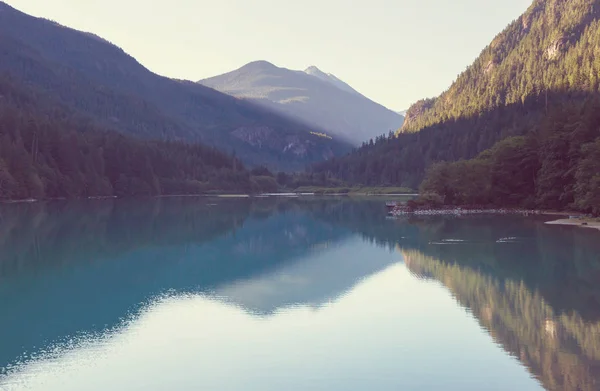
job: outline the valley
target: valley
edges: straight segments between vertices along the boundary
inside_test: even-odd
[[[0,391],[212,390],[317,391],[407,390],[422,391],[598,391],[600,379],[600,0],[372,1],[307,0],[302,2],[255,0],[146,2],[142,0],[0,0],[0,336]]]
[[[600,139],[599,48],[600,5],[594,0],[535,0],[527,10],[495,38],[440,97],[419,100],[406,111],[393,111],[373,101],[341,79],[312,65],[302,71],[277,66],[265,60],[253,61],[236,70],[195,82],[168,78],[154,74],[120,48],[95,35],[77,31],[47,20],[32,17],[0,2],[0,71],[4,72],[2,96],[4,148],[0,157],[1,199],[180,194],[202,194],[208,192],[232,192],[291,191],[304,188],[329,188],[321,192],[365,187],[418,189],[425,205],[477,205],[495,207],[516,207],[600,213]],[[134,161],[123,161],[106,172],[115,151],[111,143],[89,141],[102,132],[120,134],[156,151]],[[205,162],[187,170],[176,159],[171,148],[199,150]],[[47,128],[85,128],[88,140],[77,142],[49,134]],[[82,156],[58,156],[70,143],[82,152]],[[177,173],[157,168],[165,158]],[[117,166],[138,167],[135,174],[128,168],[121,172]],[[15,120],[21,125],[9,131]]]

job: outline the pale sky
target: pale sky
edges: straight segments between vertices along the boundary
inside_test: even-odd
[[[95,33],[121,47],[152,71],[166,76],[194,81],[227,72],[254,60],[266,60],[282,67],[300,70],[312,65],[334,74],[370,98],[394,110],[406,109],[418,99],[439,95],[471,63],[494,36],[527,9],[532,0],[293,0],[167,0],[4,0],[10,5],[32,15],[48,18],[70,27]]]

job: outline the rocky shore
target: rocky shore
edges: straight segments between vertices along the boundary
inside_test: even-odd
[[[459,207],[426,208],[412,208],[405,205],[398,205],[392,209],[389,213],[392,216],[419,215],[453,215],[457,216],[464,215],[487,214],[505,214],[534,215],[544,214],[541,211],[535,210],[513,209],[509,208],[481,208]]]
[[[553,221],[546,222],[546,224],[555,225],[565,225],[576,226],[595,229],[600,230],[600,221],[586,218],[572,218],[568,219],[561,219]]]

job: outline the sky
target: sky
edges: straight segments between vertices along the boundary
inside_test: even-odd
[[[251,61],[265,60],[281,67],[301,70],[313,65],[340,78],[368,97],[394,110],[403,110],[421,98],[437,96],[446,89],[496,35],[528,8],[532,0],[355,0],[351,2],[347,0],[168,0],[3,0],[8,4],[26,13],[50,19],[70,27],[94,33],[119,46],[152,71],[165,76],[196,81],[236,69]]]

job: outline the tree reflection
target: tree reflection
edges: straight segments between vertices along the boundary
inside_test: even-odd
[[[565,313],[558,312],[545,300],[540,292],[530,290],[525,282],[495,277],[456,263],[447,263],[417,250],[401,249],[407,266],[417,277],[435,279],[447,287],[458,302],[470,311],[497,342],[509,353],[519,359],[549,391],[590,391],[597,390],[600,383],[600,322],[586,322],[577,312]]]

